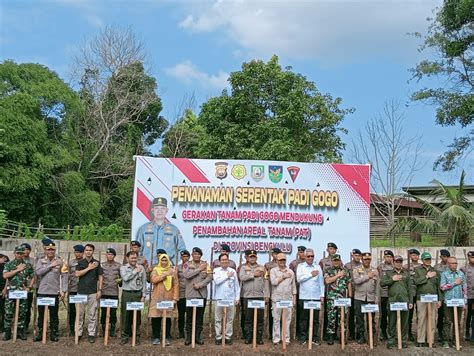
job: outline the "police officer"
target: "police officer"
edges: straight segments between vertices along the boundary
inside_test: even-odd
[[[116,254],[116,250],[112,248],[106,248],[106,261],[102,264],[103,276],[101,292],[101,299],[113,299],[118,300],[119,294],[119,287],[118,282],[120,282],[120,272],[121,264],[115,260]],[[116,332],[117,312],[117,308],[110,308],[110,327],[109,336],[114,337]],[[102,335],[105,335],[106,319],[106,307],[101,307],[101,327]]]
[[[334,254],[331,256],[332,262],[332,267],[327,268],[324,274],[327,293],[327,310],[328,320],[327,341],[328,345],[333,345],[340,320],[340,308],[334,305],[336,299],[350,297],[352,296],[349,271],[342,265],[340,254]]]
[[[411,278],[409,272],[403,269],[403,257],[398,255],[394,257],[394,269],[386,272],[381,278],[380,286],[388,288],[388,303],[403,302],[407,303],[409,309],[413,308],[412,300],[413,300],[411,283]],[[387,348],[392,349],[395,344],[397,316],[397,311],[389,311],[389,326],[387,330]],[[407,348],[408,334],[408,319],[409,315],[408,311],[401,311],[401,323],[402,345],[403,348]]]
[[[180,252],[181,258],[181,263],[177,267],[178,278],[179,284],[179,299],[177,307],[178,307],[178,330],[179,334],[178,338],[184,338],[185,336],[184,330],[186,313],[185,282],[183,275],[185,269],[187,268],[190,256],[190,253],[186,250]]]
[[[226,254],[228,257],[231,251],[229,244],[221,244],[220,254]],[[212,262],[212,268],[214,269],[220,266],[220,264],[219,257]],[[229,267],[235,270],[237,270],[237,267],[235,262],[229,259]]]
[[[56,247],[53,241],[46,248],[46,256],[38,260],[35,267],[35,272],[39,281],[38,298],[45,297],[54,298],[55,302],[54,306],[49,306],[50,326],[50,340],[54,342],[59,342],[58,334],[59,322],[58,314],[59,308],[59,300],[63,300],[67,291],[68,279],[68,271],[67,264],[58,256],[56,256]],[[38,333],[33,341],[41,341],[43,332],[44,306],[38,306]]]
[[[130,246],[130,251],[135,252],[137,255],[137,264],[141,265],[146,269],[144,270],[148,270],[148,262],[146,258],[141,252],[142,248],[142,244],[138,241],[131,241]]]
[[[415,269],[416,268],[422,265],[419,261],[420,253],[417,249],[409,249],[408,252],[409,258],[409,262],[403,265],[403,268],[409,271],[412,281],[412,294],[414,298],[412,302],[413,304],[413,308],[409,310],[408,334],[409,340],[414,342],[414,337],[412,333],[412,324],[414,312],[417,307],[416,294],[417,296],[416,289],[416,284],[414,283]]]
[[[439,272],[440,274],[447,270],[448,270],[448,260],[451,256],[449,250],[445,249],[441,249],[440,254],[441,262],[435,265],[435,270]],[[444,340],[443,335],[444,313],[445,307],[444,309],[443,307],[438,309],[438,317],[437,324],[438,336],[438,340],[440,344],[443,344]]]
[[[360,267],[362,264],[361,260],[362,254],[359,249],[353,249],[351,252],[351,261],[345,264],[344,266],[349,272],[351,279],[352,283],[353,271],[354,269]],[[355,340],[355,322],[354,299],[354,294],[351,301],[351,305],[349,309],[348,327],[349,331],[349,335],[348,340]]]
[[[362,264],[354,269],[352,272],[352,280],[354,288],[354,307],[356,323],[356,338],[358,344],[363,344],[367,342],[365,320],[364,315],[362,312],[362,304],[377,304],[379,299],[379,271],[371,266],[372,257],[370,252],[364,252],[362,255]],[[375,331],[375,318],[372,318],[372,327]]]
[[[203,253],[199,247],[194,247],[192,251],[192,261],[189,262],[187,268],[184,269],[183,276],[185,280],[185,295],[186,299],[203,299],[203,307],[198,307],[196,313],[196,332],[195,339],[197,344],[202,345],[204,344],[202,337],[203,323],[204,314],[207,298],[207,285],[213,280],[212,269],[208,263],[201,260]],[[185,345],[190,345],[191,343],[192,321],[193,307],[187,307],[186,314],[186,334]]]
[[[266,270],[264,266],[257,263],[257,252],[254,250],[246,250],[245,255],[246,263],[240,268],[239,275],[239,279],[242,283],[241,288],[241,293],[243,302],[242,307],[245,312],[245,344],[252,344],[253,330],[253,318],[254,310],[248,307],[248,300],[264,300],[268,305],[270,293],[269,292],[268,284],[265,278],[266,274]],[[257,314],[257,344],[263,345],[264,309],[258,309]]]
[[[3,276],[3,272],[5,265],[9,260],[8,256],[4,255],[5,254],[0,254],[0,333],[3,333],[4,329],[4,309],[5,305],[6,289],[6,280]]]
[[[305,262],[305,254],[306,246],[297,246],[297,258],[290,262],[289,267],[293,272],[296,277],[298,265]],[[296,314],[296,340],[302,340],[303,337],[301,327],[300,316],[303,311],[303,306],[298,303],[295,308]],[[296,282],[297,292],[297,300],[299,300],[299,284],[300,283]]]
[[[157,197],[152,201],[150,213],[152,218],[151,222],[146,223],[139,228],[136,235],[136,240],[140,242],[142,255],[146,256],[150,256],[150,250],[152,245],[156,248],[161,248],[165,249],[172,263],[176,263],[177,254],[181,251],[186,250],[186,246],[179,229],[166,218],[166,214],[168,213],[167,203],[167,199],[163,197]]]
[[[469,332],[472,323],[474,326],[474,316],[473,318],[474,310],[474,251],[469,251],[467,254],[468,259],[468,263],[465,267],[461,267],[461,271],[465,274],[467,286],[467,296],[468,300],[467,305],[466,321],[465,328],[465,340],[469,340],[474,341],[474,334],[472,330],[470,336]]]
[[[328,242],[327,245],[326,251],[328,255],[320,260],[319,264],[323,272],[324,274],[326,270],[327,269],[331,267],[332,267],[332,256],[336,253],[338,248],[336,244],[332,242]],[[326,342],[327,338],[327,329],[328,331],[327,324],[327,296],[325,296],[324,300],[324,304],[323,327],[323,338]],[[327,294],[327,289],[325,291]]]
[[[275,247],[271,249],[271,255],[272,259],[264,265],[266,272],[265,277],[266,283],[266,287],[268,290],[269,295],[271,295],[272,287],[270,281],[270,270],[278,266],[277,259],[276,261],[276,256],[282,252],[280,248]],[[268,303],[267,308],[268,317],[269,321],[269,339],[272,340],[273,330],[273,321],[272,308],[271,303]]]
[[[380,339],[382,341],[387,339],[387,335],[388,313],[389,309],[388,300],[388,286],[382,287],[381,285],[380,296],[380,330],[381,328]],[[385,250],[383,254],[384,254],[384,260],[378,267],[378,271],[380,278],[383,278],[388,272],[393,270],[393,259],[394,255],[391,250]]]
[[[77,291],[79,278],[75,274],[78,263],[82,260],[84,252],[84,246],[80,245],[73,246],[74,254],[74,258],[69,261],[68,268],[69,273],[68,278],[68,296],[77,295]],[[74,337],[75,333],[76,306],[72,303],[69,303],[69,335]]]
[[[8,298],[8,292],[19,290],[27,290],[33,287],[34,281],[34,271],[31,263],[23,261],[24,248],[19,246],[15,248],[15,256],[14,260],[7,262],[4,267],[3,276],[7,281],[7,293],[6,298]],[[16,303],[14,299],[6,299],[5,306],[4,335],[3,340],[10,340],[12,336],[12,323],[15,311],[15,305]],[[19,304],[18,333],[18,337],[22,340],[26,340],[26,323],[27,301],[26,299],[21,299]]]

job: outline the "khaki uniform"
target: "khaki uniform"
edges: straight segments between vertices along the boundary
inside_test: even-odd
[[[355,304],[354,293],[352,293],[351,302],[351,306],[347,309],[349,309],[348,318],[349,340],[354,339],[355,337]],[[346,263],[344,266],[349,272],[352,283],[353,271],[354,269],[359,267],[362,265],[362,261],[356,262],[352,259],[351,262]]]
[[[410,261],[410,263],[408,267],[408,263],[403,265],[402,267],[410,273],[412,284],[412,292],[413,298],[412,305],[413,303],[413,308],[409,310],[408,332],[410,340],[410,341],[414,341],[413,338],[412,332],[413,316],[415,312],[415,307],[416,309],[418,308],[416,300],[416,290],[417,288],[415,282],[414,284],[415,269],[421,266],[422,264],[418,262],[416,262]]]
[[[388,314],[389,309],[388,298],[388,287],[379,287],[380,291],[379,290],[380,300],[380,321],[381,337],[383,338],[387,336]],[[381,279],[389,272],[393,270],[393,264],[387,264],[383,262],[378,266],[379,278]]]
[[[120,272],[121,264],[115,261],[111,262],[106,261],[101,264],[103,271],[103,282],[101,299],[118,299],[119,295],[119,286],[116,280],[120,278]],[[115,336],[115,326],[117,322],[117,308],[110,308],[110,336]],[[101,316],[100,320],[102,328],[102,333],[105,334],[106,314],[106,308],[102,307],[100,312]]]
[[[284,309],[277,308],[277,301],[292,300],[297,291],[296,286],[296,280],[294,272],[289,267],[282,271],[280,268],[273,268],[270,272],[270,280],[272,287],[271,297],[272,301],[273,325],[273,342],[276,343],[281,341],[281,324],[282,310]],[[286,317],[286,330],[285,334],[287,344],[290,340],[290,328],[293,308],[287,308]],[[284,279],[278,284],[284,273],[290,273],[292,277]]]
[[[77,266],[80,260],[74,259],[70,260],[68,264],[68,273],[69,271],[68,280],[68,296],[77,294],[77,291],[79,279],[75,274]],[[69,317],[69,333],[72,337],[75,332],[76,305],[72,303],[68,303]]]
[[[362,265],[352,270],[352,281],[354,292],[353,291],[354,299],[354,309],[356,325],[356,332],[355,336],[357,340],[361,341],[361,343],[366,342],[367,338],[365,334],[366,329],[365,324],[365,318],[362,312],[362,304],[374,304],[378,303],[379,297],[379,275],[377,269],[370,267],[366,268]],[[373,278],[369,278],[368,273],[373,271],[375,274]],[[372,325],[374,331],[375,329],[375,316],[372,319]]]
[[[185,280],[183,276],[184,270],[187,266],[187,262],[184,267],[182,263],[177,266],[177,271],[179,287],[179,300],[177,304],[178,310],[178,326],[179,338],[184,338],[184,329],[186,312],[185,285]]]
[[[467,306],[466,320],[465,329],[465,338],[467,339],[469,336],[469,331],[471,328],[471,322],[474,315],[474,309],[473,311],[474,305],[474,265],[469,264],[466,266],[459,269],[465,274],[467,287],[467,299],[468,297]],[[470,335],[471,342],[474,342],[474,335]]]
[[[271,295],[272,285],[271,287],[270,278],[270,270],[278,266],[276,261],[272,259],[272,261],[265,263],[266,274],[265,277],[266,283],[266,287],[268,290],[270,295]],[[273,322],[272,307],[271,303],[269,303],[267,309],[268,316],[269,322],[268,326],[269,328],[268,333],[269,331],[270,338],[272,338],[273,330]]]

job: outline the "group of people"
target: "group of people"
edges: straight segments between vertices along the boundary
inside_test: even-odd
[[[312,343],[318,346],[324,339],[330,346],[340,338],[341,309],[335,301],[342,298],[351,298],[347,321],[348,339],[363,345],[368,339],[368,325],[362,309],[367,304],[379,304],[380,340],[386,340],[388,349],[396,344],[397,313],[390,310],[391,303],[406,303],[407,310],[401,311],[402,347],[406,348],[409,340],[414,341],[413,318],[417,319],[416,344],[420,348],[428,344],[427,321],[431,317],[432,335],[438,330],[438,339],[445,348],[453,345],[452,328],[454,321],[454,308],[448,306],[447,301],[453,299],[467,299],[465,337],[474,343],[474,250],[467,253],[468,261],[462,269],[446,249],[440,250],[441,262],[433,266],[431,254],[413,249],[408,251],[408,260],[386,249],[383,254],[383,261],[378,267],[372,266],[372,253],[353,249],[350,261],[344,265],[335,243],[327,243],[327,256],[317,262],[314,249],[298,246],[296,260],[288,261],[289,256],[276,247],[271,250],[268,262],[262,264],[256,251],[246,250],[238,265],[230,259],[230,246],[223,244],[217,259],[208,263],[202,260],[203,252],[199,247],[179,252],[181,261],[173,261],[163,248],[156,251],[156,264],[149,263],[140,252],[142,246],[139,241],[132,241],[123,263],[116,261],[116,250],[107,248],[105,262],[94,259],[94,244],[74,245],[74,258],[66,261],[57,254],[55,241],[43,239],[44,252],[34,258],[30,258],[31,246],[26,243],[15,248],[13,260],[0,254],[0,278],[2,294],[0,301],[0,325],[4,333],[3,340],[12,339],[12,324],[15,311],[15,300],[9,298],[10,291],[23,290],[28,292],[28,298],[20,300],[17,335],[20,340],[26,340],[33,305],[39,297],[55,298],[54,306],[49,306],[49,339],[55,343],[59,337],[59,324],[58,311],[60,303],[65,304],[74,295],[87,295],[87,302],[81,303],[76,316],[76,305],[69,302],[68,311],[69,334],[80,338],[86,333],[90,343],[95,342],[97,334],[104,335],[106,331],[106,312],[99,304],[100,299],[120,299],[120,318],[121,344],[128,344],[132,335],[132,311],[127,310],[127,303],[149,301],[147,313],[151,326],[151,343],[155,345],[171,343],[171,321],[178,319],[176,339],[183,338],[185,345],[191,345],[193,328],[196,345],[204,345],[203,334],[204,313],[208,299],[229,303],[215,303],[214,322],[215,344],[234,343],[234,319],[239,311],[241,336],[246,344],[252,344],[255,324],[256,344],[264,344],[264,318],[268,314],[269,336],[273,344],[290,343],[293,338],[291,324],[294,319],[296,341],[301,344]],[[41,341],[45,306],[37,305],[37,323],[34,341]],[[117,324],[117,309],[111,308],[109,336],[116,336]],[[312,335],[309,335],[310,310],[304,304],[309,301],[320,302],[321,308],[313,310]],[[158,307],[158,302],[173,301],[173,308],[167,311],[165,326],[166,330],[161,330],[163,323],[163,309]],[[429,317],[427,304],[421,300],[424,295],[436,295]],[[196,308],[194,320],[192,307],[186,302],[192,299],[202,299],[202,306]],[[256,300],[262,301],[266,307],[257,309],[255,322],[252,301]],[[140,312],[138,312],[135,343],[140,344]],[[285,315],[286,323],[282,323],[282,302],[287,302]],[[320,332],[320,310],[323,324],[323,333]],[[95,329],[100,320],[100,329]]]

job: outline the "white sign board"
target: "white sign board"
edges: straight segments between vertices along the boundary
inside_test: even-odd
[[[9,299],[27,299],[27,291],[17,290],[10,290],[9,293]]]
[[[350,307],[351,305],[351,299],[349,298],[338,298],[340,299],[335,299],[334,304],[334,306],[343,307]]]
[[[40,306],[55,306],[55,303],[56,299],[51,297],[38,297],[37,300],[37,305]]]
[[[361,312],[364,313],[372,313],[379,312],[379,308],[378,304],[365,304],[361,305]]]
[[[420,301],[423,303],[429,303],[438,302],[438,295],[434,294],[425,294],[420,296]]]
[[[390,311],[404,311],[408,310],[408,306],[406,302],[396,302],[394,303],[390,303]]]
[[[81,295],[77,294],[79,295],[70,295],[69,299],[69,303],[72,304],[88,303],[87,302],[87,295]]]
[[[142,302],[127,302],[126,306],[126,310],[130,311],[139,310],[143,310],[144,308],[144,303]]]
[[[232,300],[217,300],[217,306],[222,307],[232,307],[234,305],[234,301]]]
[[[161,302],[157,302],[156,307],[157,309],[161,310],[165,310],[174,309],[174,302],[172,301],[159,301]]]
[[[293,307],[293,302],[290,300],[284,300],[280,301],[277,301],[276,304],[277,308],[281,309],[282,308],[289,308]]]
[[[265,301],[261,300],[249,300],[248,303],[248,308],[257,309],[264,309],[265,307]]]
[[[202,299],[187,299],[186,302],[186,307],[203,307],[204,305],[204,300]]]
[[[464,299],[460,298],[462,299],[452,299],[446,300],[446,305],[449,307],[463,307],[464,305]]]
[[[321,308],[321,302],[319,301],[304,301],[304,309],[313,309],[320,310]]]
[[[103,308],[118,308],[118,300],[114,299],[101,299],[100,302],[100,307]]]

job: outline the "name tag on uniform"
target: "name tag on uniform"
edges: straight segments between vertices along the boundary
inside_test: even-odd
[[[265,307],[265,301],[261,300],[249,300],[248,303],[248,308],[255,309],[264,309]]]
[[[232,307],[234,305],[234,301],[232,300],[217,300],[217,306],[222,307]]]
[[[305,301],[304,304],[304,309],[313,309],[320,310],[321,308],[321,302],[319,301]]]
[[[27,291],[14,290],[10,290],[9,293],[9,299],[27,299]]]
[[[396,302],[394,303],[390,303],[390,311],[404,311],[408,310],[408,306],[406,302]]]
[[[463,307],[464,305],[464,299],[460,298],[461,299],[452,299],[446,300],[446,305],[449,307]]]
[[[69,303],[74,304],[75,304],[87,303],[87,295],[81,295],[77,294],[79,295],[71,295],[69,298]]]
[[[55,298],[49,297],[38,297],[37,300],[37,305],[40,306],[55,306]]]
[[[421,295],[420,297],[420,301],[423,303],[429,303],[438,302],[438,295],[434,294],[427,294],[425,295]]]
[[[126,310],[130,311],[139,310],[143,310],[144,308],[144,303],[142,302],[127,302],[126,306]]]
[[[340,307],[347,307],[351,306],[351,299],[349,298],[339,298],[334,301],[334,305]]]
[[[202,307],[204,306],[204,302],[203,299],[187,299],[186,302],[186,307]]]
[[[174,302],[172,301],[161,301],[156,303],[156,308],[160,310],[164,310],[173,309],[174,307]]]
[[[277,308],[281,309],[282,308],[289,308],[293,307],[293,304],[291,300],[285,300],[281,301],[277,301],[276,304]]]
[[[100,307],[113,308],[118,308],[118,300],[114,299],[101,299],[100,302]]]
[[[361,312],[364,313],[372,313],[379,312],[379,308],[378,304],[365,304],[361,305]]]

